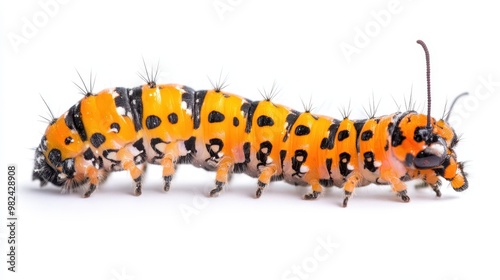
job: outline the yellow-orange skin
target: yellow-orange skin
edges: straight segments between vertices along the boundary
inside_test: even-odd
[[[435,187],[441,176],[450,181],[454,189],[458,190],[466,185],[466,179],[452,149],[455,133],[443,120],[436,121],[432,119],[432,132],[446,141],[447,165],[424,169],[415,168],[407,159],[416,156],[428,146],[424,141],[414,141],[415,128],[426,126],[428,116],[412,112],[397,114],[357,121],[346,118],[339,120],[306,112],[300,113],[267,100],[252,102],[236,95],[216,90],[197,92],[180,85],[170,84],[162,85],[148,84],[137,88],[124,90],[110,89],[83,98],[80,102],[81,119],[88,139],[81,139],[81,133],[65,124],[66,113],[49,126],[45,132],[46,142],[43,154],[49,165],[60,173],[63,169],[51,160],[49,153],[55,149],[61,152],[61,160],[74,159],[75,171],[71,180],[77,184],[88,179],[95,188],[109,172],[117,170],[128,170],[135,181],[140,182],[142,172],[140,156],[144,156],[144,161],[163,166],[163,175],[168,185],[175,170],[176,163],[183,158],[188,158],[193,165],[216,171],[216,190],[210,194],[216,195],[228,181],[229,175],[236,166],[249,175],[258,178],[258,197],[271,180],[284,178],[289,183],[312,185],[312,193],[305,198],[316,198],[322,191],[324,186],[344,187],[347,199],[356,187],[371,183],[390,184],[395,192],[405,195],[405,180],[418,178]],[[126,94],[133,112],[117,107],[116,97],[125,98]],[[396,124],[400,131],[401,142],[393,143],[392,132]],[[99,133],[105,140],[97,145],[90,139]],[[91,160],[83,153],[90,149],[95,158]],[[140,117],[140,127],[133,121]],[[140,188],[136,185],[136,194],[140,194]],[[74,140],[67,144],[68,136]],[[191,138],[194,142],[188,145]]]

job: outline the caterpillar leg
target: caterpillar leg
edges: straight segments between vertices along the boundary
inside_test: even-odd
[[[268,184],[269,186],[270,180],[271,182],[271,177],[275,175],[277,171],[277,169],[276,165],[272,164],[269,165],[264,167],[261,172],[258,179],[258,188],[256,192],[256,198],[259,198],[262,194],[263,191]]]
[[[175,164],[173,159],[172,156],[167,155],[162,159],[161,164],[163,167],[163,171],[162,173],[164,181],[164,188],[163,188],[165,192],[169,191],[171,180],[172,182],[173,175],[175,172]]]
[[[437,197],[441,197],[441,195],[442,195],[440,190],[441,182],[438,176],[434,170],[412,170],[414,171],[409,171],[408,173],[411,179],[416,179],[418,178],[423,180],[424,181],[420,184],[416,185],[416,188],[424,188],[430,186],[435,193]]]
[[[138,196],[142,194],[142,170],[138,167],[133,162],[125,162],[123,165],[124,169],[128,170],[131,176],[134,181],[134,195]]]
[[[93,166],[89,166],[91,167],[88,167],[86,172],[89,179],[90,183],[89,187],[84,194],[85,199],[86,198],[90,197],[92,193],[96,190],[100,180],[99,179],[99,170]]]
[[[132,153],[126,149],[121,149],[118,153],[117,155],[119,159],[123,159],[121,161],[122,167],[126,170],[128,170],[134,182],[134,195],[138,196],[142,194],[142,176],[143,170],[137,166],[135,162],[134,161],[134,157]]]
[[[466,190],[468,187],[468,182],[466,177],[466,173],[464,171],[463,163],[456,162],[456,160],[451,156],[448,161],[444,164],[444,168],[442,172],[442,176],[447,180],[450,181],[452,186],[455,191],[460,192]]]
[[[342,206],[347,208],[348,201],[355,189],[360,183],[363,178],[361,174],[358,172],[353,171],[355,172],[351,172],[347,178],[347,179],[343,186],[344,192],[344,198]]]
[[[304,199],[309,200],[314,200],[316,199],[322,194],[323,188],[319,182],[318,180],[314,179],[309,182],[310,183],[312,187],[312,192],[304,195]]]
[[[219,162],[217,166],[215,188],[210,191],[210,196],[213,197],[218,196],[219,194],[223,189],[224,185],[226,185],[228,181],[229,175],[232,170],[234,165],[234,161],[232,158],[228,157],[223,157]]]
[[[380,177],[385,181],[389,182],[391,184],[393,191],[397,192],[398,196],[402,199],[403,202],[409,202],[410,198],[407,194],[407,190],[406,186],[402,180],[397,175],[392,169],[387,169],[382,171],[381,172]]]

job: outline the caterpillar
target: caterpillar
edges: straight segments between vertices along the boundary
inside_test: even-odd
[[[371,184],[389,184],[403,202],[410,201],[405,182],[414,179],[420,179],[440,196],[441,177],[450,182],[455,191],[464,191],[468,186],[466,174],[454,150],[458,142],[457,135],[445,117],[438,120],[431,117],[430,66],[429,52],[425,42],[418,40],[425,53],[427,72],[427,115],[410,110],[377,117],[373,115],[361,120],[339,119],[314,114],[308,110],[301,112],[272,102],[272,94],[265,95],[262,101],[254,101],[223,91],[224,85],[215,85],[213,90],[195,90],[185,85],[156,83],[157,72],[141,75],[146,84],[132,88],[118,87],[104,90],[95,94],[85,87],[85,96],[60,117],[51,120],[35,152],[33,180],[39,180],[41,186],[51,183],[69,192],[84,185],[84,197],[89,197],[112,171],[127,170],[134,182],[134,195],[142,194],[143,171],[146,164],[162,165],[163,189],[169,191],[177,164],[187,163],[215,172],[215,185],[209,196],[217,196],[228,182],[231,173],[244,173],[257,178],[256,198],[260,197],[271,181],[282,180],[292,184],[311,186],[311,190],[303,198],[310,200],[318,198],[326,187],[336,186],[345,189],[342,206],[346,207],[355,188]]]

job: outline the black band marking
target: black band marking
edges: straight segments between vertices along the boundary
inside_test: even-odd
[[[128,91],[130,106],[132,112],[135,130],[136,131],[138,131],[142,129],[143,112],[142,93],[142,87],[136,87],[132,89],[127,89]]]
[[[251,132],[253,117],[253,115],[260,101],[253,101],[255,102],[251,102],[248,108],[247,115],[246,126],[245,131],[246,133],[250,133]],[[249,103],[246,103],[242,105],[242,109],[243,110],[246,108],[243,108],[244,106],[246,107],[246,105],[244,105]]]
[[[203,105],[205,96],[206,96],[207,92],[206,90],[201,90],[203,91],[196,91],[194,94],[193,118],[194,122],[194,129],[198,129],[200,127],[201,121],[200,117],[202,105]]]

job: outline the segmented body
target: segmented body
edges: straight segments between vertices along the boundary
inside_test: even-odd
[[[360,120],[336,119],[307,112],[300,112],[274,103],[270,100],[252,101],[217,89],[197,91],[185,86],[170,84],[160,85],[153,82],[134,88],[115,88],[87,95],[62,116],[51,123],[36,153],[34,178],[42,180],[42,184],[50,182],[72,188],[90,181],[90,186],[84,196],[89,196],[110,171],[128,170],[135,183],[135,193],[140,194],[142,190],[142,163],[160,164],[163,168],[164,189],[169,190],[176,163],[191,163],[198,167],[216,171],[215,187],[210,194],[215,197],[224,187],[231,172],[245,173],[258,179],[256,196],[260,196],[270,181],[283,179],[293,184],[312,185],[312,191],[304,197],[313,200],[320,195],[324,186],[344,187],[345,193],[344,206],[356,187],[371,183],[389,184],[405,201],[409,201],[404,181],[416,178],[422,179],[438,192],[439,176],[449,180],[455,190],[464,190],[467,186],[466,177],[452,149],[456,142],[455,132],[442,120],[432,120],[432,134],[443,140],[437,145],[437,140],[419,139],[421,130],[427,120],[427,116],[411,111]],[[443,159],[437,166],[415,166],[415,159],[424,158],[423,151],[438,154]]]

